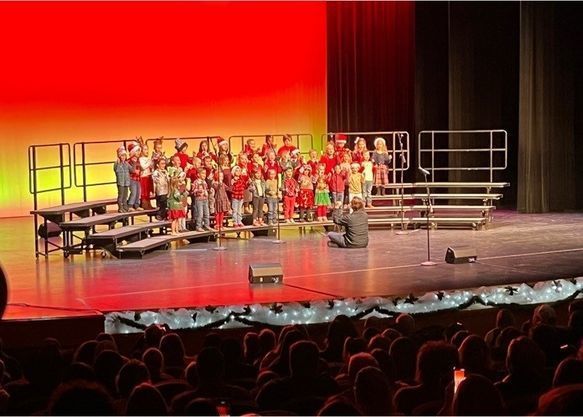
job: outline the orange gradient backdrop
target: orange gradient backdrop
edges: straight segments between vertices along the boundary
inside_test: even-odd
[[[28,192],[27,147],[32,144],[123,139],[135,137],[221,135],[293,132],[312,133],[315,139],[326,130],[326,7],[324,2],[217,2],[38,3],[0,3],[0,34],[3,63],[0,68],[0,213],[2,217],[27,214],[32,207],[32,199]],[[99,147],[91,159],[113,161],[115,151],[113,147]],[[106,187],[90,192],[90,198],[113,197],[113,188]],[[41,197],[40,205],[60,204],[58,193]],[[40,184],[47,187],[56,182],[56,175],[47,172]],[[79,190],[67,191],[67,202],[80,201]],[[103,168],[103,181],[113,180],[113,170],[108,166]],[[56,162],[54,152],[44,158],[43,163]]]

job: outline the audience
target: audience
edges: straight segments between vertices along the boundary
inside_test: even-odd
[[[239,339],[224,337],[218,331],[205,336],[200,351],[190,359],[180,336],[158,325],[149,326],[126,358],[119,352],[115,338],[103,333],[67,353],[55,339],[47,339],[21,362],[8,354],[0,340],[0,414],[35,415],[239,415],[517,415],[581,414],[583,408],[583,350],[582,346],[583,302],[576,299],[569,307],[569,321],[561,323],[554,308],[547,305],[538,306],[519,331],[514,315],[508,308],[498,311],[494,328],[482,336],[470,333],[463,324],[419,326],[411,315],[401,313],[395,321],[367,320],[362,332],[358,331],[354,321],[345,316],[338,316],[329,324],[325,340],[320,346],[313,341],[305,326],[285,326],[277,335],[272,329],[252,329]],[[456,367],[465,369],[465,377],[454,390],[453,372]]]

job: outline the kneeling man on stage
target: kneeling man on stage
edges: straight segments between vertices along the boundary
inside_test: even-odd
[[[362,199],[358,197],[354,197],[351,202],[352,213],[343,215],[339,206],[336,206],[333,215],[333,222],[338,225],[345,227],[345,233],[329,232],[327,235],[330,241],[328,243],[329,246],[337,246],[343,248],[366,248],[368,244],[368,216],[364,208],[364,203]]]

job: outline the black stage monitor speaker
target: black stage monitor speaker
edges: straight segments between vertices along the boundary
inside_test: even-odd
[[[51,222],[47,222],[46,226],[46,228],[44,223],[39,226],[38,231],[38,236],[45,239],[53,237],[56,237],[60,235],[62,230],[57,224]]]
[[[249,272],[248,279],[251,284],[262,283],[271,283],[278,284],[283,282],[283,273],[282,269],[281,264],[277,263],[266,263],[262,264],[249,264]]]
[[[452,264],[471,263],[476,262],[477,256],[475,248],[469,246],[459,245],[461,246],[448,247],[446,252],[445,259],[446,262]]]

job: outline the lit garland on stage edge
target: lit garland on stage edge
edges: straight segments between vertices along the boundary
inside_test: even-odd
[[[461,290],[430,292],[418,297],[411,294],[405,297],[373,297],[281,303],[223,306],[211,306],[189,309],[161,309],[157,311],[129,312],[115,312],[106,314],[105,329],[108,333],[130,333],[142,331],[150,324],[165,324],[171,329],[214,329],[239,328],[253,326],[283,326],[293,324],[312,324],[329,322],[338,315],[345,315],[354,319],[364,319],[370,317],[391,318],[401,313],[422,314],[451,310],[478,309],[482,308],[537,304],[571,300],[583,293],[583,277],[579,278],[564,279],[527,284]]]

